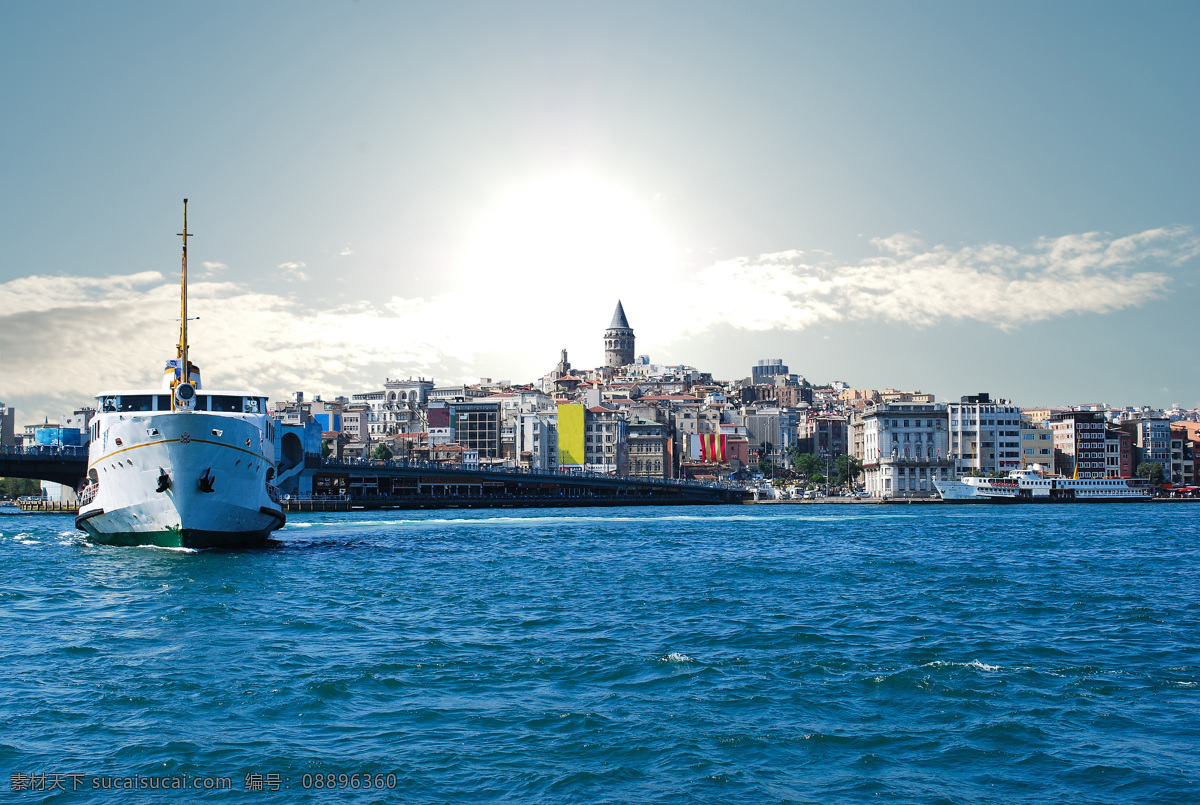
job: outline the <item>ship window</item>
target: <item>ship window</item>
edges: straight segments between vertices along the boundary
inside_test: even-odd
[[[243,412],[243,398],[230,396],[213,395],[211,398],[211,406],[210,410],[220,412],[239,413]]]
[[[156,403],[155,410],[164,411],[171,410],[170,397],[169,395],[156,395],[155,398]]]
[[[121,412],[140,412],[153,410],[153,399],[152,395],[126,395],[118,398],[118,410]]]
[[[244,399],[244,413],[260,413],[261,409],[259,397],[248,397]]]

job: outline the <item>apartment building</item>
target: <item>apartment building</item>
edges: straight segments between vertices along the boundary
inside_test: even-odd
[[[1005,474],[1022,466],[1021,409],[1005,399],[993,400],[988,393],[960,397],[960,402],[947,404],[950,438],[950,455],[954,459],[957,475],[972,472],[988,474]]]
[[[1069,411],[1052,414],[1049,425],[1054,433],[1055,467],[1058,472],[1076,478],[1105,478],[1107,473],[1105,438],[1105,421],[1102,413],[1091,411]]]
[[[1025,469],[1037,465],[1049,470],[1053,467],[1054,459],[1053,433],[1046,419],[1040,418],[1035,421],[1023,414],[1020,421],[1021,468]]]

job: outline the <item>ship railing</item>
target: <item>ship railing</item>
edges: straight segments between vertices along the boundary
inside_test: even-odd
[[[85,486],[79,493],[79,503],[80,507],[88,505],[93,502],[98,491],[98,483],[93,482]]]
[[[269,483],[265,486],[270,499],[277,504],[282,503],[282,496],[280,490],[275,486]]]

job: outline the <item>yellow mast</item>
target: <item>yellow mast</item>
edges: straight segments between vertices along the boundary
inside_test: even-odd
[[[178,234],[182,237],[181,307],[181,326],[178,353],[180,365],[180,380],[173,382],[172,389],[179,382],[188,382],[190,376],[188,354],[187,329],[188,316],[187,307],[187,240],[189,236],[187,230],[187,198],[183,199],[184,207],[184,217],[183,232]]]

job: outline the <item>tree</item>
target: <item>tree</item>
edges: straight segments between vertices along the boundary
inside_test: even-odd
[[[381,460],[386,460],[392,458],[392,453],[386,444],[380,443],[375,446],[370,455],[372,459]]]
[[[835,484],[842,485],[852,483],[858,476],[862,474],[862,464],[856,457],[848,455],[842,455],[837,458],[835,464]]]
[[[815,475],[819,475],[824,466],[824,462],[815,453],[804,453],[798,455],[793,459],[793,463],[796,469],[802,474],[811,478]]]
[[[41,494],[41,482],[35,479],[15,478],[0,478],[0,497],[15,498],[22,496],[37,496]]]
[[[1151,486],[1161,486],[1164,482],[1164,470],[1162,464],[1155,462],[1143,462],[1138,465],[1135,472],[1136,476],[1140,478],[1149,479]]]
[[[770,476],[772,467],[770,462],[764,458],[759,460],[757,464],[757,470],[765,476]]]
[[[332,451],[331,445],[329,440],[323,439],[321,446],[321,454],[323,458],[327,458],[331,455]]]

